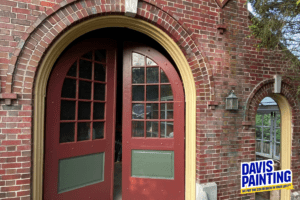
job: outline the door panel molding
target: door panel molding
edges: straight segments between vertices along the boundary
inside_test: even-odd
[[[185,190],[185,200],[195,200],[196,194],[196,91],[194,79],[191,69],[184,55],[176,43],[163,31],[157,27],[143,20],[121,16],[115,16],[103,16],[94,18],[83,22],[71,28],[59,38],[57,40],[48,51],[40,65],[38,73],[35,80],[34,97],[34,107],[33,152],[33,184],[32,195],[34,200],[38,200],[42,199],[43,184],[44,138],[45,101],[46,86],[47,86],[49,75],[55,62],[64,49],[73,41],[80,36],[90,31],[102,28],[113,27],[126,27],[138,31],[147,35],[155,40],[163,46],[173,59],[179,71],[182,78],[185,92],[185,108],[186,112],[185,117],[185,131],[186,135],[185,148],[185,181],[186,185]]]

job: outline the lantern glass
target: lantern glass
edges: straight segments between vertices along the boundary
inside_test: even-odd
[[[226,99],[226,110],[238,110],[238,99],[234,93],[233,94],[233,90],[228,97]]]

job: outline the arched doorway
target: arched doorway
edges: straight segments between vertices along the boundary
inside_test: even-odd
[[[45,160],[44,199],[63,198],[63,199],[86,198],[87,194],[92,199],[100,197],[107,199],[112,199],[113,184],[114,152],[115,129],[123,122],[122,134],[123,138],[123,165],[122,169],[123,177],[123,199],[184,199],[184,97],[181,81],[175,69],[165,56],[151,47],[141,44],[123,41],[131,38],[125,36],[137,34],[132,31],[121,29],[110,29],[107,31],[103,30],[83,36],[69,46],[58,60],[50,76],[47,92],[45,145]],[[113,38],[112,32],[123,32],[123,37]],[[92,35],[100,37],[110,35],[110,39],[94,39]],[[123,83],[123,92],[117,85]],[[119,99],[123,99],[123,106],[118,103]],[[116,64],[124,59],[123,64]],[[117,100],[115,91],[119,92]],[[123,70],[123,81],[118,78],[122,76]],[[123,109],[123,118],[120,117]]]
[[[281,117],[279,108],[276,102],[270,97],[265,97],[260,103],[256,115],[256,157],[256,161],[272,159],[274,162],[274,170],[280,170],[280,161],[281,127]],[[280,191],[272,191],[270,192],[260,192],[256,193],[256,200],[280,200]]]
[[[164,32],[155,26],[142,20],[120,16],[104,16],[91,19],[83,22],[70,29],[59,38],[51,47],[42,61],[36,78],[34,92],[34,129],[33,172],[33,199],[42,199],[43,173],[44,137],[44,121],[45,117],[44,113],[45,103],[45,94],[48,77],[56,59],[67,46],[69,44],[84,33],[101,28],[108,27],[126,27],[143,33],[149,36],[162,45],[173,59],[177,66],[181,75],[185,91],[186,104],[185,105],[185,131],[186,135],[185,142],[185,185],[185,199],[195,199],[196,161],[196,145],[195,141],[196,135],[196,91],[194,79],[189,65],[184,55],[176,43]]]

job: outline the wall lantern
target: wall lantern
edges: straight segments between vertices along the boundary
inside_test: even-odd
[[[229,95],[230,96],[226,97],[226,110],[238,110],[238,99],[236,95],[234,94],[234,90],[232,90]]]

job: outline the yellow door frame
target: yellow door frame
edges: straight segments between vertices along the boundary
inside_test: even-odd
[[[281,170],[290,169],[291,169],[291,160],[292,132],[292,113],[290,105],[287,99],[283,96],[279,94],[273,94],[269,97],[272,97],[276,102],[280,110],[281,116],[281,141],[280,158]],[[281,189],[281,195],[280,199],[283,200],[290,200],[290,190],[283,189],[282,191]]]
[[[193,75],[189,65],[184,55],[178,46],[165,32],[153,25],[143,20],[122,16],[113,15],[111,16],[107,16],[97,17],[83,22],[71,28],[56,41],[49,50],[40,65],[38,73],[36,77],[34,95],[34,109],[33,152],[33,193],[32,191],[33,200],[38,200],[42,199],[43,183],[43,170],[44,148],[44,130],[45,108],[45,103],[46,89],[50,73],[55,62],[66,47],[73,41],[80,36],[86,33],[97,29],[109,27],[126,27],[138,31],[147,35],[162,45],[173,59],[179,71],[182,78],[185,92],[185,108],[186,112],[185,117],[185,186],[185,200],[195,200],[196,194],[196,89]]]

